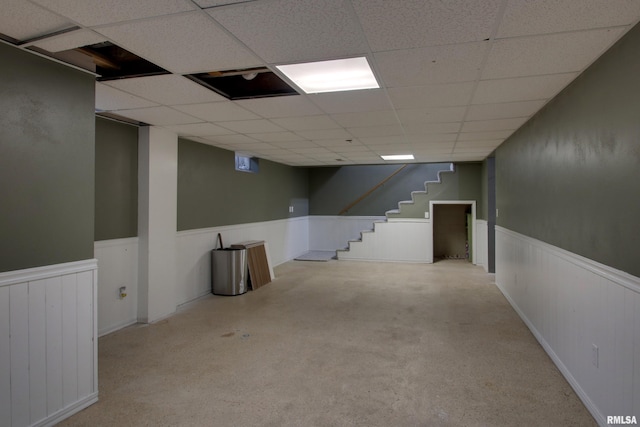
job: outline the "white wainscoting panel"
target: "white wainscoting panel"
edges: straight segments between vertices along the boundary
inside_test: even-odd
[[[599,424],[606,425],[606,416],[640,416],[640,278],[631,275],[521,234],[496,226],[496,283],[578,394]]]
[[[308,216],[281,220],[216,227],[178,232],[177,237],[177,304],[181,305],[211,292],[211,250],[217,247],[217,234],[221,233],[224,246],[228,247],[235,243],[252,240],[264,240],[271,268],[305,253],[309,250],[309,227]]]
[[[94,243],[94,252],[100,267],[100,274],[98,278],[98,334],[101,336],[137,322],[138,270],[138,237],[99,241]],[[125,286],[127,295],[124,299],[119,297],[119,288]]]
[[[476,223],[476,239],[477,239],[475,247],[476,251],[476,264],[482,266],[487,273],[489,269],[488,262],[488,224],[486,220],[477,219],[475,225]]]
[[[360,239],[360,232],[367,230],[372,230],[374,222],[387,220],[385,216],[309,216],[309,244],[310,250],[327,251],[332,251],[347,248],[349,240]]]
[[[97,401],[98,396],[97,371],[97,327],[96,306],[97,262],[95,259],[10,272],[0,273],[0,425],[14,427],[52,425]]]
[[[351,242],[349,251],[338,252],[338,260],[354,260],[427,263],[433,256],[433,250],[430,220],[412,219],[399,219],[376,223],[373,232],[362,233],[362,242]]]

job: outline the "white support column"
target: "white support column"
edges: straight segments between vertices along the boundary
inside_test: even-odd
[[[152,127],[142,127],[139,131],[138,160],[139,187],[138,202],[139,269],[138,320],[147,323],[158,320],[176,311],[176,242],[177,220],[177,135],[163,129]]]

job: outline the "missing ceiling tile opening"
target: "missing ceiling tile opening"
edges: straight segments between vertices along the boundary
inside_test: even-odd
[[[128,78],[141,77],[169,74],[168,71],[110,42],[102,42],[96,44],[80,47],[74,49],[53,53],[34,46],[30,49],[46,55],[93,72],[99,75],[97,81],[104,81]]]
[[[299,95],[295,90],[266,67],[237,70],[216,71],[187,75],[186,77],[231,100],[247,99],[280,96]]]

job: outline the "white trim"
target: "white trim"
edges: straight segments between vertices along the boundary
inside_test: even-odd
[[[561,372],[592,415],[600,425],[606,425],[604,416],[586,393],[582,387],[542,335],[534,325],[500,284],[496,280],[496,285],[515,311],[527,326],[534,336]]]
[[[477,245],[476,224],[476,200],[429,200],[429,217],[432,221],[433,217],[433,206],[437,204],[464,205],[471,205],[472,209],[472,223],[473,227],[472,232],[472,256],[471,263],[476,265],[476,249]],[[433,222],[430,221],[431,233],[432,239],[431,244],[433,249],[434,239],[433,238]],[[430,252],[431,259],[427,261],[433,264],[433,250]]]
[[[9,286],[16,284],[52,277],[76,273],[93,270],[97,270],[97,259],[94,258],[85,260],[45,266],[31,268],[0,273],[0,287]]]
[[[389,218],[388,217],[387,222],[402,222],[423,223],[428,223],[432,221],[430,219],[414,218]]]
[[[495,228],[496,231],[525,241],[530,244],[537,246],[575,265],[611,281],[632,291],[640,294],[640,278],[625,272],[603,264],[536,239],[510,230],[496,225]]]
[[[98,393],[97,391],[80,400],[71,405],[56,412],[44,419],[31,425],[31,427],[46,427],[53,426],[79,412],[93,404],[98,402]]]
[[[119,238],[106,240],[96,241],[94,243],[94,248],[98,249],[133,244],[137,244],[139,240],[138,237],[130,237],[128,238]]]
[[[611,415],[612,403],[610,396],[618,392],[624,393],[626,399],[623,404],[626,411],[637,411],[638,398],[635,394],[639,390],[640,378],[637,362],[639,354],[637,326],[640,321],[640,278],[536,239],[496,225],[496,285],[553,361],[600,426],[607,425],[605,415]],[[602,349],[600,361],[596,365],[591,358],[591,346],[597,344]]]

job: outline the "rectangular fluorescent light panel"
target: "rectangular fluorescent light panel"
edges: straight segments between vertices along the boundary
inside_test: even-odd
[[[384,160],[414,160],[414,156],[411,154],[403,154],[401,155],[383,155],[380,157]]]
[[[368,89],[379,88],[379,85],[365,57],[359,57],[345,59],[305,63],[275,66],[286,76],[306,93],[318,93]]]

